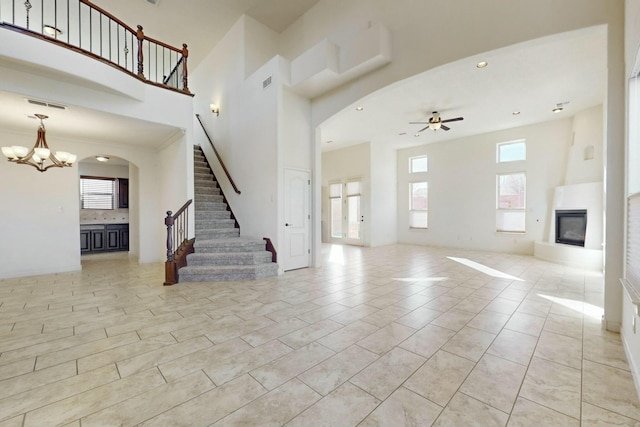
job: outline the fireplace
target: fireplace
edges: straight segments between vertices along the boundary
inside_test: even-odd
[[[556,243],[566,244],[585,247],[585,240],[587,220],[587,209],[582,210],[555,210],[556,222]]]

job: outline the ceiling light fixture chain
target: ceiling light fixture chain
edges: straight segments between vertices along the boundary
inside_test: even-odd
[[[2,153],[7,157],[8,161],[33,166],[42,173],[52,167],[71,167],[77,157],[76,155],[62,151],[57,151],[54,155],[50,150],[46,141],[46,131],[43,120],[49,117],[41,114],[34,114],[41,121],[37,133],[37,139],[35,145],[30,151],[27,147],[19,146],[1,147]],[[47,159],[52,163],[45,166]]]

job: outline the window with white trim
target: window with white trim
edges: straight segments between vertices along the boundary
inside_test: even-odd
[[[409,158],[409,172],[411,173],[428,172],[428,161],[427,156],[418,156]]]
[[[517,140],[508,142],[498,143],[496,153],[497,163],[502,163],[516,161],[526,160],[526,144],[525,140]]]
[[[80,205],[81,209],[101,209],[108,210],[115,209],[115,198],[116,194],[115,185],[115,178],[89,177],[82,176],[80,179]]]
[[[409,228],[426,229],[428,226],[428,184],[425,180],[421,182],[410,182],[409,219]]]
[[[343,187],[342,183],[329,184],[330,213],[330,232],[332,238],[343,238],[342,227],[342,191]]]
[[[524,233],[525,229],[526,189],[526,176],[524,172],[515,173],[497,174],[496,182],[497,188],[496,230],[499,232]]]

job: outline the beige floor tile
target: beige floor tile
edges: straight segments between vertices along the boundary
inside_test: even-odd
[[[439,415],[443,408],[411,391],[401,386],[357,426],[362,427],[377,427],[396,426],[419,427],[431,425]]]
[[[272,390],[300,374],[312,368],[335,354],[336,353],[317,343],[311,343],[311,344],[291,352],[273,361],[250,372],[250,375],[261,383],[267,390]]]
[[[344,325],[349,325],[359,321],[361,319],[379,311],[379,309],[375,307],[364,304],[362,304],[341,312],[329,318],[336,322],[340,323]]]
[[[36,360],[35,356],[30,358],[27,358],[3,365],[0,365],[0,389],[3,380],[10,379],[33,371],[35,366]]]
[[[445,312],[461,302],[463,299],[451,297],[446,295],[442,295],[434,299],[428,303],[424,305],[424,307],[439,311]]]
[[[612,426],[625,427],[640,427],[640,420],[635,420],[593,405],[587,403],[583,403],[582,416],[582,427],[608,427]]]
[[[488,332],[468,327],[466,327],[461,330],[444,345],[442,349],[459,356],[464,357],[477,362],[491,344],[496,336],[496,335]]]
[[[142,423],[139,427],[147,427],[164,426],[181,427],[204,426],[209,425],[241,408],[266,393],[265,389],[256,381],[248,375],[243,375],[219,387],[204,393],[193,399],[174,407],[159,415]]]
[[[0,421],[0,427],[22,427],[23,425],[24,415],[20,415],[18,416],[4,421]]]
[[[462,393],[458,393],[451,399],[451,403],[447,406],[433,425],[435,427],[458,427],[462,426],[467,427],[505,427],[508,418],[508,414],[502,412],[468,396]]]
[[[357,342],[357,345],[379,355],[381,355],[389,351],[395,347],[400,343],[412,335],[417,330],[404,325],[396,323],[391,323],[391,324],[377,331],[365,338]]]
[[[449,401],[455,394],[474,367],[474,363],[469,360],[444,351],[439,351],[430,359],[407,380],[404,386],[443,407],[447,405]]]
[[[242,322],[211,331],[205,335],[211,341],[216,344],[247,334],[277,323],[272,320],[265,317],[257,317],[251,319],[242,321]]]
[[[518,398],[509,420],[508,427],[529,427],[552,426],[575,427],[580,427],[580,423],[578,419],[573,418],[523,398]]]
[[[582,352],[583,344],[582,340],[565,335],[561,335],[550,332],[544,331],[540,336],[534,355],[537,357],[580,369],[582,368]]]
[[[458,331],[464,327],[474,316],[474,314],[466,311],[459,310],[455,308],[449,310],[429,323],[433,325],[453,330],[454,331]]]
[[[298,380],[294,379],[270,392],[260,397],[228,416],[222,419],[213,425],[218,426],[238,426],[243,425],[250,426],[254,425],[267,426],[281,426],[290,420],[320,399],[322,397]]]
[[[229,358],[216,361],[204,368],[204,372],[218,385],[223,384],[235,378],[272,361],[294,350],[278,341],[272,341]]]
[[[372,314],[361,319],[364,322],[369,323],[380,328],[384,327],[395,321],[399,318],[405,315],[411,311],[406,308],[395,306],[389,306],[384,308],[379,311]]]
[[[181,318],[177,320],[170,320],[166,322],[141,328],[136,331],[141,339],[148,338],[157,335],[168,333],[182,329],[194,327],[210,319],[204,314],[198,314],[193,316]]]
[[[324,319],[281,337],[278,339],[282,342],[293,348],[299,348],[334,332],[344,327],[344,325],[329,319]]]
[[[95,388],[105,384],[113,382],[119,379],[118,373],[114,364],[88,373],[65,378],[49,384],[14,394],[7,398],[0,400],[0,420],[10,418],[22,413],[37,409],[46,405]]]
[[[520,305],[517,310],[518,313],[523,313],[546,318],[552,305],[551,301],[537,300],[526,298]]]
[[[427,325],[399,345],[399,347],[417,354],[426,358],[430,358],[435,353],[450,339],[455,335],[455,331],[433,325]]]
[[[584,358],[591,361],[626,370],[630,369],[619,333],[612,337],[610,334],[598,335],[585,334],[584,339]]]
[[[360,340],[370,335],[378,330],[378,328],[370,324],[360,321],[348,325],[318,340],[319,343],[337,352],[341,351]]]
[[[583,364],[583,401],[590,404],[600,407],[638,421],[640,421],[640,401],[631,375],[629,371],[624,370],[601,364],[585,360]]]
[[[287,308],[272,312],[264,316],[277,322],[282,322],[297,316],[320,308],[320,306],[309,301],[291,306]]]
[[[538,340],[535,336],[528,335],[507,329],[503,329],[493,342],[487,351],[487,353],[510,361],[524,365],[528,365],[535,350]]]
[[[87,391],[83,394],[72,396],[49,405],[40,407],[26,414],[24,425],[36,427],[46,425],[63,425],[113,405],[124,401],[166,383],[157,368],[135,374],[126,379],[109,383]]]
[[[72,377],[76,375],[76,369],[75,362],[67,362],[53,367],[23,374],[1,381],[0,382],[0,400],[15,395],[50,384],[58,382],[64,379]]]
[[[207,369],[211,366],[221,361],[240,354],[253,348],[239,337],[213,346],[207,347],[159,365],[160,370],[167,381],[175,381],[179,378],[199,370]]]
[[[295,317],[309,323],[314,323],[328,318],[332,316],[348,310],[349,307],[336,303],[330,303],[330,304],[322,306],[319,308],[300,314]]]
[[[555,314],[549,314],[546,321],[543,329],[547,331],[582,339],[583,322],[581,318],[572,317]]]
[[[521,301],[515,301],[503,298],[497,297],[490,303],[485,307],[485,310],[492,311],[503,314],[509,315],[509,316],[513,314],[519,305]]]
[[[95,426],[100,427],[110,425],[135,426],[166,411],[166,409],[190,400],[215,387],[211,380],[200,370],[172,383],[163,384],[158,387],[82,418],[81,423],[83,427]]]
[[[298,319],[292,318],[266,327],[242,336],[241,337],[243,340],[255,347],[277,338],[288,334],[292,332],[303,328],[310,325],[308,323]]]
[[[417,329],[421,328],[443,314],[443,312],[424,307],[420,307],[401,317],[396,322]]]
[[[477,364],[460,388],[461,392],[485,403],[506,413],[510,413],[512,409],[524,377],[526,371],[526,367],[516,363],[490,355],[485,355]]]
[[[435,298],[431,296],[427,295],[423,295],[419,293],[420,294],[415,294],[405,298],[395,303],[394,305],[400,307],[405,308],[410,310],[414,310],[422,306],[430,301]]]
[[[518,332],[528,334],[534,336],[539,336],[543,328],[545,322],[545,318],[521,312],[517,312],[512,315],[505,328]]]
[[[415,354],[399,348],[395,348],[364,369],[350,380],[354,384],[381,400],[385,399],[420,367],[424,363],[426,359]]]
[[[180,343],[176,343],[117,362],[118,371],[123,378],[131,375],[137,372],[143,371],[181,357],[198,351],[205,348],[212,347],[212,343],[204,337],[200,337]]]
[[[141,330],[166,323],[167,322],[171,322],[168,324],[182,320],[183,318],[178,312],[171,312],[170,313],[159,315],[136,321],[132,321],[113,326],[106,328],[107,335],[111,337],[117,335],[137,330]]]
[[[481,298],[473,296],[463,299],[459,304],[455,306],[455,309],[472,313],[476,314],[482,311],[491,301],[490,299]]]
[[[319,401],[285,425],[289,427],[328,426],[332,425],[345,427],[358,425],[375,407],[379,405],[380,401],[357,387],[347,382]]]
[[[580,370],[546,360],[533,357],[520,392],[520,396],[524,398],[574,418],[579,419],[580,415],[581,393],[581,374]]]
[[[487,310],[484,310],[479,313],[472,319],[468,322],[467,326],[477,329],[483,330],[497,335],[502,329],[509,319],[509,315],[499,313]]]

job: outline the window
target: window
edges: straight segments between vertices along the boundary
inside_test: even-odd
[[[80,180],[81,209],[114,209],[115,191],[115,178],[81,177]]]
[[[497,144],[497,162],[499,163],[526,160],[526,144],[524,140],[517,140],[519,141],[506,142]]]
[[[414,182],[410,184],[410,195],[409,218],[409,228],[427,228],[428,222],[428,182]]]
[[[525,227],[526,177],[524,173],[513,173],[509,174],[497,174],[497,199],[496,228],[498,232],[504,232],[525,233]]]
[[[427,156],[420,156],[418,157],[411,157],[409,160],[409,173],[428,172],[428,161]]]

